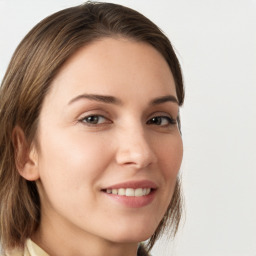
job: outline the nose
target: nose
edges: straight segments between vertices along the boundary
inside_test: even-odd
[[[147,167],[152,164],[157,162],[157,158],[152,144],[149,139],[145,135],[143,129],[127,129],[122,131],[119,137],[119,144],[118,149],[116,153],[116,162],[120,165],[125,166],[129,166],[138,169],[142,169]]]

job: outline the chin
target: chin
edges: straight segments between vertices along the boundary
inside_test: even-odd
[[[111,236],[111,240],[120,243],[132,243],[136,242],[136,243],[144,241],[150,238],[154,233],[157,227],[158,226],[146,224],[142,225],[130,224],[129,227],[119,227],[118,229],[116,228],[114,229]]]
[[[154,232],[150,234],[138,234],[134,233],[134,234],[125,235],[118,237],[113,237],[111,240],[112,242],[117,243],[139,243],[147,240],[152,236]]]

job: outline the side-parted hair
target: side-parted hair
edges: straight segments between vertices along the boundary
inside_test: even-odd
[[[114,38],[122,37],[151,45],[162,55],[168,64],[175,80],[176,92],[180,107],[184,100],[184,90],[181,69],[177,58],[169,40],[158,27],[143,15],[129,8],[117,4],[88,2],[82,5],[65,9],[54,14],[44,19],[29,32],[18,46],[12,58],[2,82],[0,89],[0,235],[1,245],[4,250],[16,247],[23,247],[26,239],[30,237],[38,228],[40,221],[40,199],[35,181],[29,181],[20,176],[15,164],[15,147],[12,142],[12,132],[17,125],[22,129],[29,144],[35,139],[41,107],[46,94],[49,90],[51,83],[64,63],[80,48],[91,43],[96,40],[107,37]],[[182,204],[179,179],[177,179],[174,194],[164,217],[146,246],[148,252],[165,230],[175,236],[180,221]],[[180,120],[177,121],[180,129]]]

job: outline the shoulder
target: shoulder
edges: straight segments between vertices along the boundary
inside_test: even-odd
[[[18,249],[14,249],[3,254],[0,253],[0,256],[49,256],[45,251],[36,244],[30,239],[27,239],[25,245],[23,249],[22,248]]]
[[[24,247],[25,248],[16,248],[6,251],[3,253],[1,251],[0,256],[31,256],[30,252],[28,250],[27,245],[27,241]]]
[[[1,253],[0,256],[29,256],[25,254],[24,255],[24,250],[20,249],[15,249],[8,251],[4,253]]]

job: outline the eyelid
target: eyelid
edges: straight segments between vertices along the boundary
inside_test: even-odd
[[[88,116],[102,116],[106,118],[110,118],[110,115],[108,111],[102,107],[96,106],[98,107],[92,106],[86,106],[81,108],[80,109],[78,113],[77,112],[76,119],[78,120],[84,118]]]
[[[148,120],[154,117],[165,117],[170,118],[174,120],[177,120],[178,116],[178,112],[177,115],[175,112],[175,116],[172,112],[171,114],[171,111],[156,111],[152,113],[151,113],[148,118]]]

